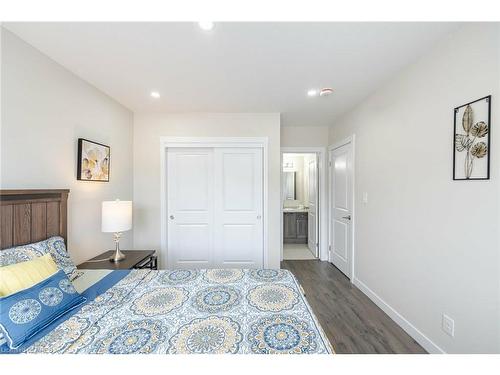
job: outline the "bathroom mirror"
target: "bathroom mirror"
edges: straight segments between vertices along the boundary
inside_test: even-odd
[[[283,176],[284,180],[283,179],[284,189],[283,187],[284,193],[284,199],[287,200],[294,200],[296,199],[295,188],[295,176],[296,172],[284,172]]]

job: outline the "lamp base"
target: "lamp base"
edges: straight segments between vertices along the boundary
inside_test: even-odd
[[[119,250],[115,251],[114,255],[109,258],[110,261],[113,262],[118,262],[123,260],[127,257]]]
[[[121,236],[121,233],[114,233],[114,239],[116,246],[114,255],[109,258],[110,261],[113,262],[118,262],[123,260],[127,257],[120,251],[119,245],[119,241]]]

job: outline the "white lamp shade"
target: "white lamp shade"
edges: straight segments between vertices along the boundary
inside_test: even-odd
[[[102,201],[102,232],[114,232],[114,233],[126,231],[132,229],[132,201],[124,201],[117,200],[113,201]]]

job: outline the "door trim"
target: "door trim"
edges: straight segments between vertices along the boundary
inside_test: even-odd
[[[163,264],[167,264],[168,247],[167,228],[168,224],[167,217],[168,210],[167,201],[167,148],[262,148],[263,152],[263,213],[262,217],[263,233],[263,260],[264,268],[268,268],[269,257],[268,250],[268,233],[269,229],[268,202],[268,145],[269,141],[268,137],[178,137],[160,136],[160,224],[161,242],[159,258],[159,268]]]
[[[328,261],[328,244],[329,240],[328,235],[328,211],[326,206],[327,200],[326,175],[327,168],[326,159],[326,147],[281,147],[280,160],[280,188],[281,192],[280,197],[281,198],[280,205],[280,260],[283,261],[283,202],[284,198],[283,185],[283,153],[314,153],[318,155],[318,169],[317,171],[319,175],[319,194],[318,205],[319,213],[318,215],[320,223],[318,228],[320,249],[319,250],[319,259],[323,261]]]
[[[355,232],[356,234],[355,226],[357,216],[356,215],[355,195],[356,197],[355,182],[355,134],[353,134],[340,141],[334,143],[328,147],[328,195],[329,199],[328,206],[328,245],[330,249],[333,244],[332,221],[333,223],[332,203],[330,200],[333,192],[331,163],[330,156],[330,152],[338,148],[351,143],[352,169],[352,210],[351,214],[353,218],[351,222],[351,263],[350,261],[351,275],[350,280],[352,284],[356,278],[355,273]],[[328,261],[331,262],[330,255],[330,251],[328,251]]]

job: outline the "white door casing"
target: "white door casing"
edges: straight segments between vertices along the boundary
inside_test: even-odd
[[[352,143],[349,142],[329,151],[330,167],[330,188],[331,221],[330,226],[331,239],[330,244],[331,248],[330,257],[331,262],[348,277],[352,279],[352,269],[353,239],[352,234],[353,212],[353,161]]]
[[[173,268],[263,268],[263,157],[261,148],[171,148],[167,152],[168,256],[168,267]]]
[[[318,208],[317,201],[317,190],[318,186],[317,181],[317,167],[316,154],[314,157],[308,161],[307,169],[308,177],[308,204],[309,208],[308,213],[308,249],[312,252],[314,256],[318,257],[317,237],[317,228],[318,230],[317,219]]]
[[[167,165],[168,217],[168,248],[173,250],[168,252],[168,263],[170,267],[181,268],[199,268],[211,266],[213,257],[213,223],[214,211],[213,196],[214,186],[211,174],[213,167],[213,149],[191,148],[174,148],[168,150]]]
[[[214,170],[215,192],[214,196],[215,212],[214,265],[224,268],[258,268],[263,266],[263,230],[262,219],[263,201],[262,150],[257,148],[215,148],[214,153]]]

